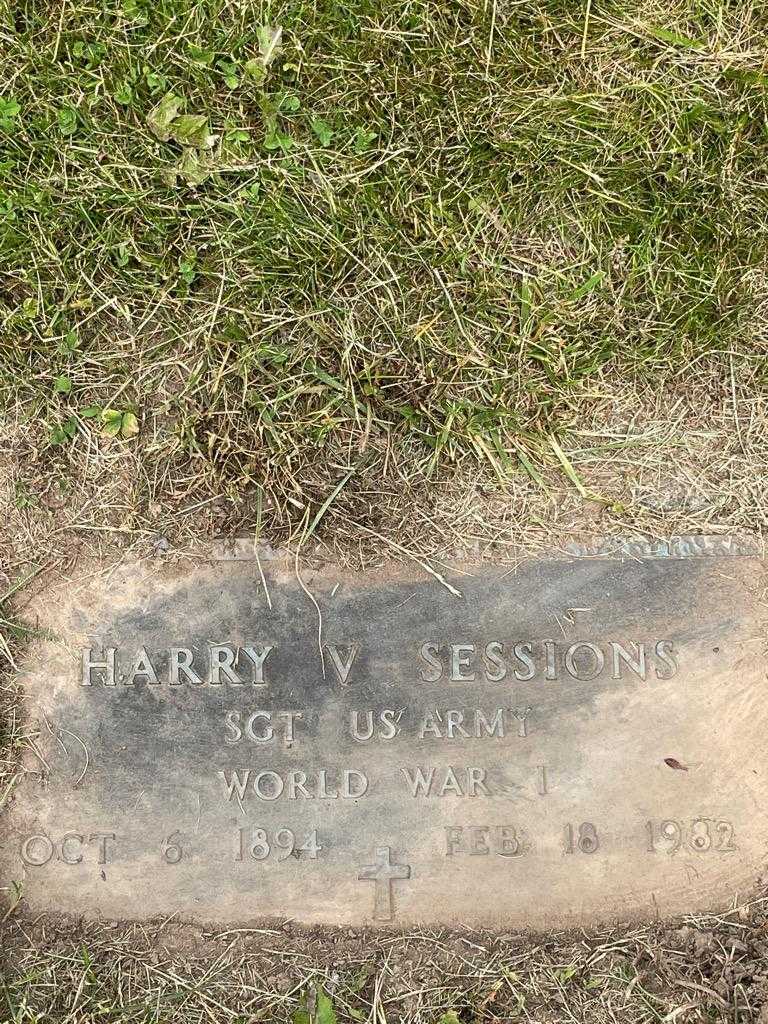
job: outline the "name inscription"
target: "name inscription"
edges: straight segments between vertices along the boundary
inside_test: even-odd
[[[659,679],[673,678],[679,667],[671,640],[621,642],[612,640],[601,642],[581,640],[566,644],[546,639],[541,641],[451,643],[443,646],[429,640],[421,643],[416,654],[413,673],[424,682],[500,682],[511,679],[521,682],[541,678],[549,682],[569,678],[585,681],[607,678],[621,680],[629,675],[645,681],[650,671]],[[170,647],[149,651],[145,645],[130,652],[107,646],[101,654],[90,647],[82,648],[80,684],[91,687],[96,682],[104,686],[137,685],[267,687],[267,662],[277,649],[278,644],[257,642],[244,646],[222,643],[182,647]],[[359,643],[345,645],[325,644],[323,650],[340,683],[349,684],[353,666],[361,651]]]

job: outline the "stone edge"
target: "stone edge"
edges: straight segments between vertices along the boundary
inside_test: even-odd
[[[507,549],[507,555],[534,557],[546,557],[554,559],[607,557],[647,559],[709,557],[766,557],[766,545],[764,539],[747,535],[741,536],[710,534],[685,534],[651,539],[642,536],[590,537],[583,541],[567,541],[558,548],[537,550]],[[254,536],[233,537],[213,540],[210,557],[212,561],[278,561],[290,555],[287,549],[274,547]]]

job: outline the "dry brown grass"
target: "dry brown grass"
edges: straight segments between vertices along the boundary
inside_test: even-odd
[[[433,1024],[476,1024],[582,1022],[589,1024],[635,1024],[655,1022],[757,1024],[768,989],[768,900],[760,899],[720,914],[652,926],[532,936],[430,931],[378,935],[362,930],[303,931],[290,926],[215,931],[167,920],[133,925],[110,922],[87,925],[67,919],[19,920],[4,930],[4,987],[0,989],[0,1019],[16,1022],[183,1022],[187,1024],[301,1020],[300,1009],[320,989],[331,995],[338,1022]]]
[[[768,396],[763,388],[761,360],[726,355],[701,361],[651,381],[606,376],[597,381],[590,401],[566,438],[553,442],[548,436],[521,442],[521,452],[530,466],[501,479],[466,458],[432,483],[408,472],[411,464],[393,458],[385,443],[369,448],[363,464],[348,450],[335,449],[320,459],[309,449],[296,472],[301,484],[290,501],[266,488],[242,492],[220,489],[191,462],[168,463],[162,475],[149,476],[141,450],[123,441],[92,435],[88,444],[69,454],[75,465],[59,468],[48,452],[41,456],[40,437],[20,420],[8,419],[3,430],[7,442],[0,475],[0,519],[5,523],[1,571],[9,582],[43,567],[54,571],[79,555],[109,558],[147,554],[161,537],[182,550],[213,537],[257,532],[274,544],[294,546],[336,486],[351,471],[349,479],[329,505],[303,557],[317,553],[355,567],[394,551],[369,531],[426,555],[500,557],[513,548],[542,549],[595,534],[610,536],[641,534],[650,537],[690,533],[763,533],[768,505]]]

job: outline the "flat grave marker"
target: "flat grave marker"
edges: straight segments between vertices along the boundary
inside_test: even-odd
[[[9,808],[0,819],[0,882],[19,884],[28,909],[137,920],[163,914],[224,925],[284,918],[310,925],[548,927],[716,909],[756,883],[768,849],[768,778],[763,561],[720,552],[706,557],[529,558],[513,566],[476,566],[445,574],[460,597],[421,572],[317,573],[305,579],[317,608],[288,568],[242,560],[186,566],[144,561],[38,594],[28,614],[46,634],[33,642],[21,672],[30,742]]]

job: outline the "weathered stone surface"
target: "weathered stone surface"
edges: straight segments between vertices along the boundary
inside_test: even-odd
[[[89,577],[40,595],[31,613],[50,636],[34,643],[23,674],[29,723],[36,733],[10,810],[0,821],[0,873],[4,885],[20,882],[29,909],[138,919],[160,914],[235,924],[271,918],[344,925],[426,923],[534,927],[666,914],[720,905],[755,884],[768,843],[763,563],[755,558],[701,558],[529,560],[512,567],[446,572],[459,597],[424,574],[306,575],[317,608],[290,571],[273,562],[260,566],[246,560],[181,568],[152,561]]]

